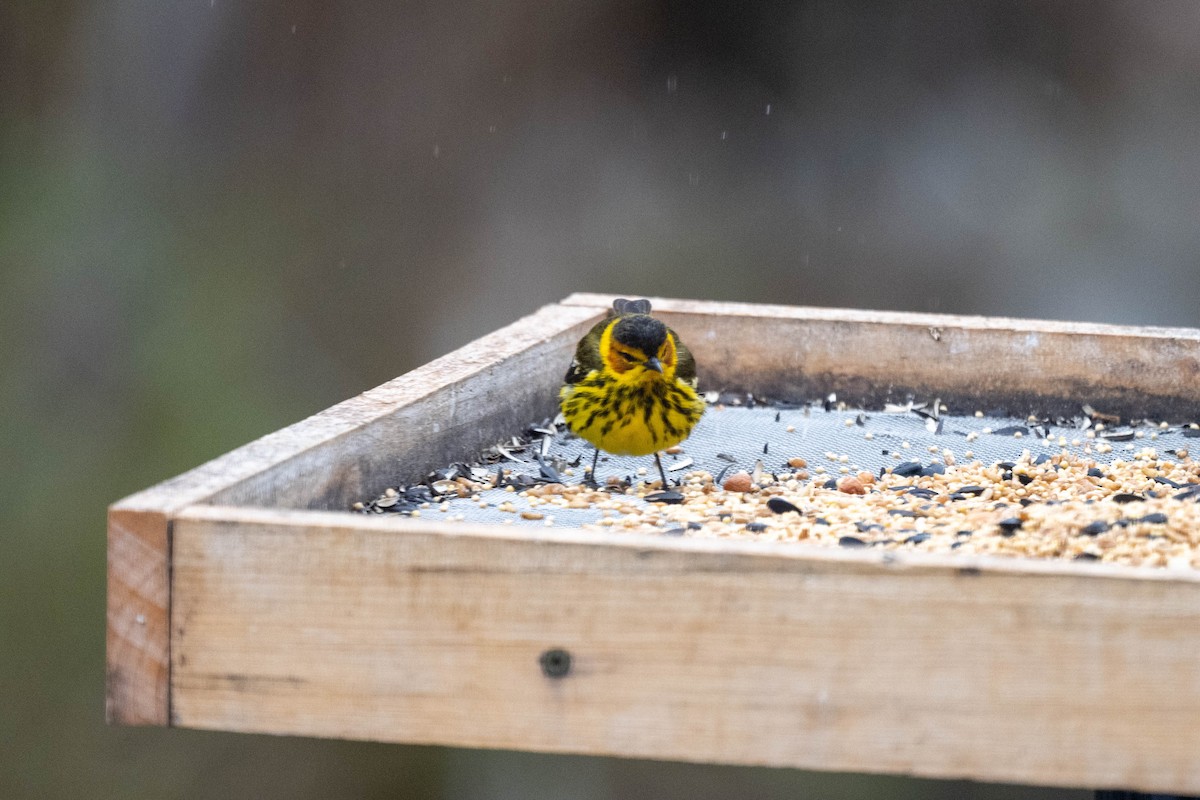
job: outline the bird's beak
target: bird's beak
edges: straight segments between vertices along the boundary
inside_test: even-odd
[[[656,357],[652,357],[643,362],[643,366],[647,369],[655,371],[661,374],[663,371],[663,367],[660,361]]]

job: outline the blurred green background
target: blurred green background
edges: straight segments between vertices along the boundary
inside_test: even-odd
[[[109,729],[103,722],[105,504],[400,374],[575,290],[722,299],[1195,326],[1200,197],[1200,4],[1101,2],[884,3],[465,0],[434,2],[11,0],[0,4],[0,702],[0,798],[359,798],[1088,797],[1087,793],[842,775],[277,738],[161,729]]]

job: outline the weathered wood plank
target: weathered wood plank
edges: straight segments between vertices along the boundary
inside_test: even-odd
[[[1200,415],[1200,401],[1194,388],[1200,383],[1200,330],[929,314],[705,302],[652,298],[655,313],[676,329],[695,354],[703,387],[747,391],[777,399],[815,398],[831,391],[852,404],[878,405],[914,394],[926,399],[938,397],[962,410],[1003,407],[1015,413],[1077,414],[1082,403],[1126,416],[1191,420]],[[601,309],[612,303],[609,295],[576,294],[563,303]]]
[[[167,517],[158,511],[118,506],[110,509],[108,516],[107,676],[106,711],[110,723],[167,725],[169,718],[168,654],[169,608],[169,539]]]
[[[174,723],[203,728],[948,777],[1066,786],[1106,786],[1193,793],[1200,785],[1200,579],[1193,573],[954,558],[885,558],[872,554],[563,531],[533,531],[275,510],[196,507],[179,514],[174,533],[172,684]],[[547,648],[565,648],[574,656],[571,674],[557,680],[542,675],[537,659]]]
[[[109,513],[107,675],[109,720],[122,723],[167,723],[169,521],[176,511],[191,504],[211,501],[320,508],[345,508],[352,501],[390,485],[418,477],[434,465],[465,458],[521,428],[535,416],[554,413],[555,397],[543,390],[563,374],[576,341],[601,313],[581,307],[548,306],[447,356],[113,505]]]

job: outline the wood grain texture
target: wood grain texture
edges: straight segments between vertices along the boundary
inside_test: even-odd
[[[106,713],[110,723],[167,725],[169,718],[168,655],[169,607],[169,539],[167,517],[158,511],[118,506],[109,509],[107,559],[108,564]]]
[[[168,585],[171,517],[179,510],[193,504],[213,501],[320,508],[347,508],[350,502],[391,485],[418,478],[434,466],[467,457],[523,428],[534,417],[555,413],[556,399],[544,390],[562,376],[577,340],[601,313],[587,308],[548,306],[443,358],[227,454],[189,472],[119,501],[110,508],[108,531],[107,715],[111,722],[130,724],[166,724],[169,717],[168,670]]]
[[[915,395],[925,400],[939,397],[960,412],[1000,407],[1013,413],[1078,414],[1082,403],[1125,416],[1191,421],[1200,416],[1200,330],[948,315],[706,302],[651,298],[656,315],[675,328],[696,356],[702,388],[738,390],[778,399],[816,398],[832,391],[848,403],[875,406]],[[602,309],[613,299],[607,295],[577,294],[566,299],[563,304]]]
[[[910,558],[746,543],[667,539],[574,531],[529,531],[296,511],[195,507],[178,516],[174,537],[172,682],[174,723],[203,728],[948,777],[1066,786],[1119,786],[1150,791],[1200,793],[1200,581],[1196,574],[965,558]],[[563,679],[546,678],[537,666],[540,653],[554,647],[570,650],[574,669]]]

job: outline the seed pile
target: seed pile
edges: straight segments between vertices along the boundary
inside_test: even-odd
[[[592,449],[551,420],[491,449],[477,464],[457,464],[431,474],[423,485],[390,488],[382,496],[354,505],[362,513],[392,513],[528,525],[550,525],[709,538],[738,537],[772,541],[801,541],[838,547],[960,552],[1200,568],[1200,461],[1193,461],[1187,447],[1200,435],[1200,425],[1139,421],[1127,424],[1086,407],[1077,419],[1012,418],[981,414],[951,415],[936,401],[871,411],[841,408],[834,398],[816,406],[756,406],[750,398],[714,398],[715,402],[691,438],[663,459],[673,486],[661,487],[651,459],[601,458],[597,487],[583,484]]]

